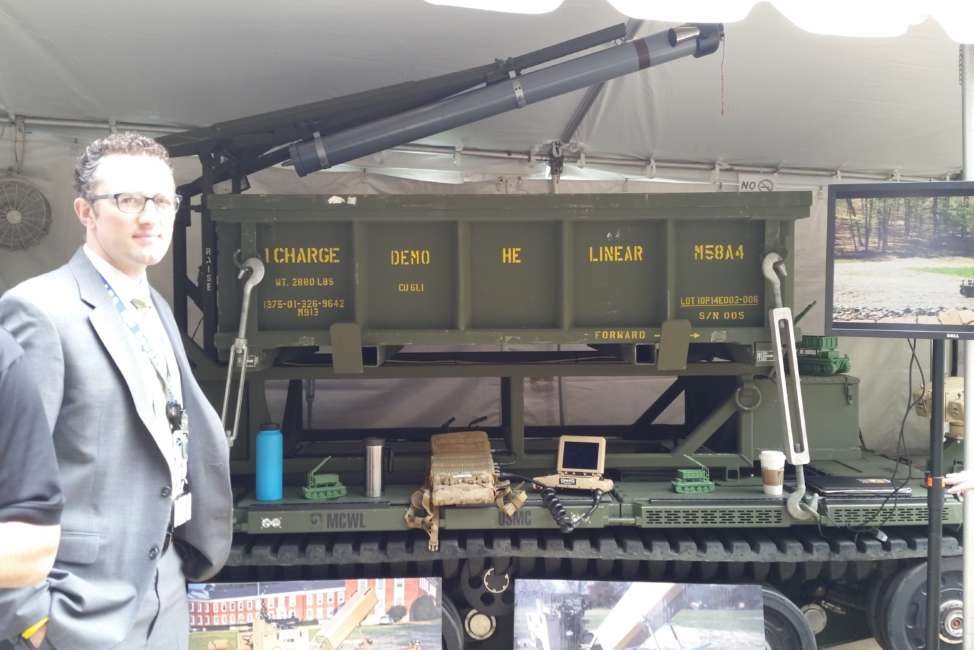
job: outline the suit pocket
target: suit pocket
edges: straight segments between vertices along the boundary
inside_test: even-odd
[[[68,564],[93,564],[98,557],[101,538],[100,534],[83,532],[62,532],[60,543],[56,558],[58,562]]]

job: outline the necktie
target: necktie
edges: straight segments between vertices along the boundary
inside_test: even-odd
[[[134,298],[130,301],[135,309],[135,313],[140,326],[158,361],[162,362],[165,369],[169,370],[164,347],[162,347],[162,342],[158,328],[150,318],[152,307],[149,303],[139,298]]]
[[[161,387],[166,390],[165,382],[169,381],[170,369],[166,352],[160,339],[160,333],[151,321],[150,315],[152,309],[150,304],[139,298],[134,298],[130,301],[135,310],[136,318],[142,330],[145,342],[151,349],[145,351],[151,357],[150,361],[158,377]],[[164,413],[165,401],[164,399],[162,405],[157,408],[157,412]],[[158,406],[153,399],[154,408]]]

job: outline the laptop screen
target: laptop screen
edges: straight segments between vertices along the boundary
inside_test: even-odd
[[[599,468],[599,455],[600,441],[589,442],[573,441],[565,440],[563,449],[562,466],[563,471],[574,472],[597,472]]]

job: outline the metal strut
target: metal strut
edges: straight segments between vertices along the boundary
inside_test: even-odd
[[[810,462],[795,338],[793,321],[791,309],[783,304],[780,278],[786,275],[783,259],[778,253],[773,252],[766,255],[762,263],[762,272],[772,287],[775,306],[769,313],[769,324],[775,344],[776,381],[782,406],[786,441],[785,452],[788,462],[795,467],[796,485],[786,502],[787,510],[793,518],[801,520],[817,519],[819,515],[814,502],[810,505],[804,502],[806,490],[804,474],[804,465]],[[788,366],[784,363],[787,357]]]
[[[228,439],[228,446],[232,447],[237,437],[240,416],[242,407],[246,373],[249,361],[246,333],[250,301],[252,290],[264,279],[265,267],[259,258],[248,258],[240,267],[238,280],[248,276],[244,283],[241,312],[237,336],[230,350],[221,417],[221,422]],[[227,418],[234,371],[238,363],[240,372],[232,427],[228,428]]]

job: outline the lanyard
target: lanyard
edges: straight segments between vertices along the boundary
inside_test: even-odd
[[[103,277],[103,284],[123,322],[139,344],[143,352],[148,358],[164,389],[166,400],[166,414],[171,426],[175,428],[179,426],[179,417],[182,411],[181,405],[172,388],[171,377],[168,366],[159,355],[155,347],[151,344],[139,325],[131,309],[122,301]]]
[[[192,516],[192,505],[188,474],[188,427],[186,414],[173,390],[169,366],[160,356],[157,349],[151,344],[139,325],[133,311],[122,301],[103,277],[103,284],[123,322],[138,342],[143,352],[148,358],[164,389],[166,399],[165,414],[171,429],[173,447],[170,465],[174,495],[165,542],[166,549],[171,542],[173,529],[186,523]]]

